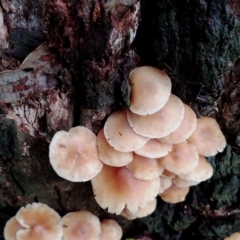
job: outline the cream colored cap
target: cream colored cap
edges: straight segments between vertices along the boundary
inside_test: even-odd
[[[178,176],[175,176],[172,180],[172,181],[177,187],[181,188],[185,188],[199,184],[200,182],[195,181],[191,181],[183,179]]]
[[[118,167],[124,166],[130,163],[133,159],[133,153],[131,152],[121,152],[116,150],[111,146],[109,144],[106,139],[104,135],[103,129],[98,133],[97,138],[97,146],[98,150],[99,158],[102,162],[108,165]]]
[[[62,237],[62,229],[60,225],[60,217],[58,213],[51,208],[45,204],[39,203],[34,203],[26,205],[19,210],[16,215],[16,220],[26,229],[21,229],[16,232],[17,240],[60,240]]]
[[[16,234],[18,230],[23,229],[24,229],[24,227],[20,225],[20,223],[16,220],[15,216],[11,218],[10,218],[7,222],[4,228],[4,234],[3,232],[5,240],[17,240],[16,238]]]
[[[63,229],[63,235],[62,240],[77,240],[81,239],[92,240],[97,240],[100,238],[101,230],[99,218],[91,213],[92,212],[84,211],[75,211],[77,212],[72,212],[67,214],[63,217],[61,221],[61,225]]]
[[[182,174],[186,174],[197,166],[199,159],[199,155],[195,146],[189,142],[185,141],[185,142],[178,144],[173,145],[172,151],[166,156],[158,159],[163,167],[169,171],[177,175]]]
[[[182,101],[175,95],[171,94],[169,99],[165,105],[160,110],[153,114],[144,116],[138,115],[130,111],[127,112],[127,117],[128,121],[134,132],[140,135],[151,138],[160,138],[164,137],[168,135],[174,131],[179,127],[183,120],[184,114],[184,107]]]
[[[130,170],[125,167],[112,167],[105,164],[102,170],[96,177],[91,180],[93,190],[97,203],[104,209],[108,208],[108,212],[113,213],[120,214],[126,206],[131,212],[136,212],[139,207],[144,207],[148,202],[153,201],[156,196],[157,196],[160,184],[160,179],[158,178],[151,180],[146,181],[137,179],[133,176]]]
[[[224,149],[226,145],[226,140],[218,124],[215,119],[208,117],[197,118],[197,128],[189,138],[188,141],[192,143],[196,146],[198,151],[200,155],[207,157],[216,155],[218,152],[222,152]]]
[[[196,128],[197,126],[197,120],[195,112],[191,109],[188,105],[184,104],[184,117],[182,122],[180,126],[173,132],[169,135],[163,138],[157,139],[163,143],[170,144],[177,144],[187,140],[192,134]]]
[[[159,141],[155,139],[150,139],[143,147],[135,151],[134,152],[138,155],[145,157],[152,158],[159,158],[164,156],[168,154],[172,149],[172,144],[166,144],[162,143]]]
[[[130,83],[132,89],[131,96],[131,101],[130,110],[135,113],[141,115],[153,114],[162,108],[166,103],[170,95],[171,91],[171,86],[172,86],[170,78],[168,76],[165,72],[153,67],[147,66],[142,66],[144,67],[139,67],[132,70],[129,75]]]
[[[105,123],[104,128],[104,134],[106,139],[111,146],[115,149],[122,152],[131,152],[136,150],[144,146],[149,139],[139,135],[134,132],[128,124],[126,112],[123,110],[117,110],[112,113],[108,118]]]
[[[142,218],[147,216],[151,214],[155,211],[157,204],[157,199],[155,198],[154,200],[148,203],[147,204],[145,207],[139,207],[137,211],[133,213],[127,208],[123,208],[125,209],[121,212],[121,215],[130,220],[132,220],[138,218]]]
[[[100,240],[121,240],[123,234],[121,226],[114,220],[112,219],[105,219],[101,221],[101,231]]]
[[[236,232],[234,233],[230,236],[224,239],[225,240],[240,240],[240,232]]]
[[[100,160],[98,156],[96,137],[94,133],[86,127],[79,126],[70,129],[69,132],[61,131],[57,132],[54,136],[50,144],[49,149],[49,154],[50,162],[55,172],[61,177],[70,181],[75,182],[82,182],[87,181],[91,179],[95,176],[101,171],[103,164]]]
[[[167,177],[160,176],[160,184],[159,193],[162,193],[163,192],[170,187],[171,187],[172,183],[172,179]]]
[[[163,201],[170,203],[176,203],[183,202],[185,200],[186,196],[187,195],[189,191],[189,187],[185,188],[180,188],[178,187],[173,184],[170,188],[167,189],[163,192],[159,194]]]
[[[159,177],[162,173],[164,169],[164,168],[159,162],[157,159],[153,159],[140,156],[134,153],[133,156],[133,161],[126,166],[129,170],[130,169],[134,177],[138,179],[145,180],[150,180]]]

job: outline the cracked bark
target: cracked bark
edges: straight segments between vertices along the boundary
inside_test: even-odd
[[[48,144],[54,133],[60,129],[68,130],[73,125],[85,125],[97,133],[102,126],[107,115],[117,107],[127,108],[129,104],[129,87],[127,81],[127,75],[132,68],[138,65],[152,65],[166,70],[173,80],[173,92],[195,109],[199,116],[208,115],[218,119],[230,145],[230,155],[227,151],[211,160],[216,172],[215,179],[206,184],[193,188],[186,202],[175,206],[170,206],[159,201],[158,208],[154,216],[138,221],[127,221],[121,217],[117,217],[128,236],[135,236],[136,232],[142,235],[152,233],[151,238],[164,239],[180,239],[190,235],[199,235],[199,239],[207,239],[213,235],[217,240],[220,235],[217,231],[212,235],[211,229],[206,227],[206,223],[216,230],[220,223],[227,226],[239,217],[239,210],[237,204],[239,198],[238,188],[230,200],[225,198],[220,202],[216,197],[220,190],[212,186],[218,181],[227,184],[238,179],[239,140],[240,132],[238,120],[239,116],[239,63],[235,60],[240,53],[239,32],[239,7],[236,1],[217,1],[213,0],[197,1],[151,1],[114,1],[86,0],[80,1],[58,0],[19,1],[13,0],[8,1],[0,0],[0,45],[1,53],[0,70],[13,70],[18,68],[25,57],[45,40],[64,66],[57,76],[49,76],[48,81],[54,78],[55,85],[22,100],[0,104],[0,220],[2,228],[8,217],[20,207],[34,201],[44,202],[63,214],[78,209],[86,209],[103,218],[109,215],[97,206],[89,183],[71,183],[60,178],[53,172],[48,159]],[[225,173],[217,164],[221,159],[226,164],[230,161],[229,172]],[[135,42],[133,41],[139,24],[140,24]],[[229,174],[237,178],[230,179]],[[202,225],[198,229],[197,224]]]

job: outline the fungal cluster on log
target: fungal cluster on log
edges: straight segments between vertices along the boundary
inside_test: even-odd
[[[119,224],[114,219],[105,219],[100,222],[99,218],[93,214],[87,211],[79,211],[67,213],[66,215],[61,218],[57,212],[45,204],[34,202],[23,207],[18,211],[16,215],[7,222],[4,229],[4,234],[5,240],[71,240],[79,239],[98,240],[120,240],[122,236],[122,230]]]
[[[208,179],[213,175],[213,169],[205,157],[213,156],[224,149],[226,145],[226,140],[215,119],[208,117],[197,118],[193,110],[181,101],[178,97],[171,93],[171,80],[165,72],[151,66],[144,66],[133,69],[129,75],[129,81],[132,89],[130,109],[126,111],[119,109],[113,112],[106,121],[103,129],[98,133],[97,137],[87,128],[80,126],[72,128],[69,132],[61,131],[55,134],[50,145],[50,151],[49,155],[51,164],[59,176],[71,181],[78,182],[91,180],[96,201],[101,207],[111,213],[121,214],[129,219],[143,217],[153,212],[156,206],[156,198],[158,194],[165,202],[174,203],[184,201],[190,187]]]

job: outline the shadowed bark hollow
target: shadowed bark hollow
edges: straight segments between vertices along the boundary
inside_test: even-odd
[[[240,52],[239,21],[240,12],[238,1],[212,0],[177,1],[171,0],[158,1],[116,0],[107,1],[99,0],[46,0],[30,1],[0,0],[0,70],[5,73],[0,73],[0,220],[2,229],[8,218],[24,205],[36,201],[46,203],[61,213],[82,209],[90,210],[101,218],[108,216],[117,219],[122,226],[126,237],[149,236],[153,239],[185,239],[191,237],[197,239],[222,239],[235,231],[240,231],[239,186],[240,173],[239,156],[240,137],[239,118],[239,108],[240,76],[238,56]],[[149,217],[132,221],[110,214],[99,208],[94,199],[90,183],[72,183],[64,180],[57,176],[50,165],[48,157],[48,147],[53,134],[59,130],[67,130],[72,126],[83,125],[98,133],[108,115],[115,109],[121,107],[125,109],[129,107],[130,88],[128,82],[128,75],[131,69],[142,65],[151,65],[167,71],[173,83],[173,92],[194,109],[198,116],[211,116],[217,118],[223,130],[229,145],[223,153],[208,159],[215,169],[213,178],[191,189],[186,201],[176,205],[167,204],[159,199],[157,210]],[[39,65],[29,63],[24,68],[22,62],[33,50],[46,41],[49,49],[44,58],[40,57],[41,64],[46,60],[46,66],[53,66],[49,62],[54,61],[54,67],[39,69]],[[6,70],[18,70],[22,77],[6,78]]]

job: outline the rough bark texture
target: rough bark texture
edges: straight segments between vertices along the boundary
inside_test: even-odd
[[[221,239],[240,229],[240,210],[238,204],[240,200],[239,183],[240,178],[239,151],[240,142],[239,109],[240,74],[238,57],[240,53],[239,17],[240,13],[237,1],[211,0],[177,1],[171,0],[113,1],[89,0],[75,1],[66,0],[10,1],[0,0],[0,46],[1,52],[0,71],[19,69],[24,58],[38,46],[46,40],[54,56],[61,65],[61,71],[45,75],[44,81],[54,83],[32,95],[26,95],[19,101],[1,101],[0,110],[0,219],[2,228],[6,220],[22,206],[33,201],[38,201],[48,204],[62,214],[79,209],[87,209],[101,217],[110,216],[97,206],[89,183],[72,183],[59,178],[51,168],[48,158],[48,145],[53,134],[60,129],[68,129],[72,126],[81,124],[88,127],[97,133],[102,126],[109,113],[117,107],[128,108],[130,91],[127,79],[129,71],[137,65],[151,65],[167,70],[173,82],[173,92],[193,107],[199,116],[212,116],[218,119],[229,144],[224,152],[209,159],[215,170],[213,178],[191,189],[186,201],[176,205],[166,204],[158,198],[158,207],[154,214],[146,218],[133,221],[128,221],[123,218],[110,215],[121,223],[126,237],[149,236],[153,239],[184,239],[188,238],[203,239]],[[26,93],[25,85],[17,79],[13,79],[14,84],[18,86],[14,93]],[[24,69],[26,73],[38,71],[35,67]],[[0,94],[5,85],[0,82]]]

